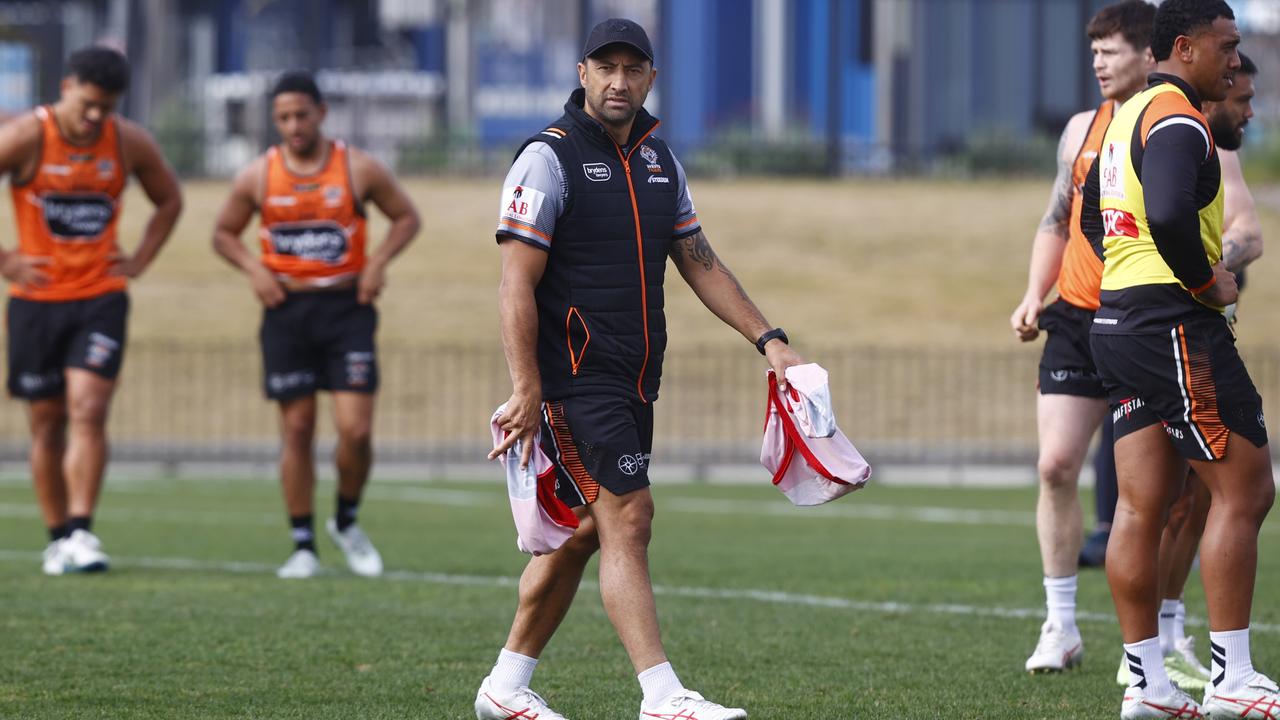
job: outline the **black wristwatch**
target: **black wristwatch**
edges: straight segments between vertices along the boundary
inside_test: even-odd
[[[754,343],[761,355],[766,355],[765,347],[768,342],[774,339],[779,339],[789,346],[789,340],[784,330],[780,328],[775,328],[762,334]]]

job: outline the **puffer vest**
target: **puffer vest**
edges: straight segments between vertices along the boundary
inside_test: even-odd
[[[535,291],[539,317],[537,353],[545,400],[592,394],[620,395],[645,403],[657,399],[666,340],[663,281],[678,209],[678,183],[674,158],[666,144],[651,134],[660,122],[642,109],[638,112],[626,148],[620,147],[597,121],[583,111],[584,93],[580,88],[572,94],[560,119],[524,143],[545,142],[556,152],[568,185],[568,201],[557,221],[545,272]]]

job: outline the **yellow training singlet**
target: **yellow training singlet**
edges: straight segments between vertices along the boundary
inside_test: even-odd
[[[1140,172],[1142,155],[1149,135],[1165,123],[1195,124],[1204,133],[1208,149],[1197,195],[1201,240],[1210,266],[1218,263],[1222,256],[1223,186],[1217,155],[1206,120],[1177,85],[1165,81],[1148,88],[1124,104],[1106,132],[1099,160],[1100,207],[1104,229],[1104,268],[1101,286],[1104,293],[1149,285],[1176,285],[1186,290],[1162,257],[1150,233]]]

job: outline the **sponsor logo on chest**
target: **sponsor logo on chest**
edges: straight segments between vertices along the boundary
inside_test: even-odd
[[[1099,170],[1100,194],[1102,198],[1122,201],[1126,198],[1124,174],[1125,166],[1124,159],[1128,152],[1127,143],[1113,141],[1108,143],[1103,152],[1101,164]]]
[[[1104,229],[1104,234],[1109,237],[1116,237],[1120,236],[1134,238],[1140,237],[1135,217],[1130,213],[1123,210],[1113,209],[1102,209],[1101,213]]]
[[[316,222],[312,223],[286,224],[270,227],[270,238],[273,252],[279,255],[292,256],[304,260],[334,264],[339,264],[347,255],[350,247],[346,230],[334,222]]]
[[[50,234],[59,240],[67,241],[76,240],[95,240],[107,229],[114,218],[115,203],[109,196],[98,193],[72,193],[58,194],[47,194],[41,198],[45,221]]]
[[[608,164],[604,163],[584,163],[582,167],[585,175],[588,180],[595,182],[604,182],[611,179],[611,170]]]

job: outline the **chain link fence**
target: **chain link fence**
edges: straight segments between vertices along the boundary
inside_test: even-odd
[[[813,349],[810,356],[830,370],[832,396],[840,426],[874,463],[1033,463],[1036,445],[1035,404],[1036,352],[1026,351],[830,347]],[[177,463],[193,462],[262,462],[274,459],[278,446],[277,410],[262,395],[259,350],[251,344],[137,342],[129,347],[110,423],[114,460]],[[481,462],[489,445],[487,422],[494,408],[509,396],[510,386],[503,354],[497,347],[385,344],[380,350],[382,382],[375,425],[375,441],[381,461],[431,464]],[[739,348],[698,347],[667,353],[661,395],[656,405],[655,460],[705,467],[755,462],[766,408],[763,359]],[[1280,347],[1246,348],[1244,357],[1269,409],[1280,399]],[[0,462],[21,462],[25,456],[27,431],[23,403],[11,399],[0,412]],[[331,422],[324,419],[319,433],[322,449],[332,445]]]

